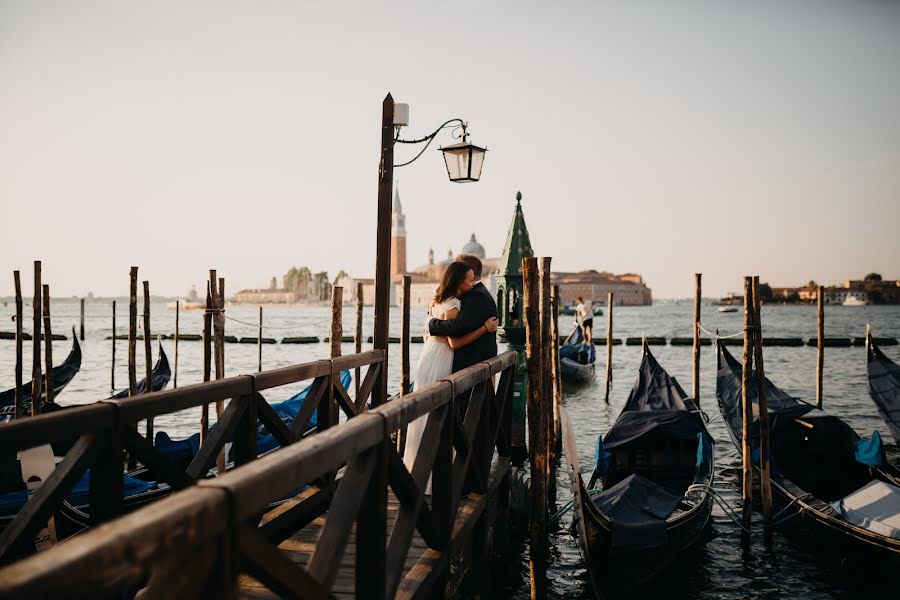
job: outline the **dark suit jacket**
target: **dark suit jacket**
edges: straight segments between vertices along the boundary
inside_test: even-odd
[[[490,293],[480,281],[475,285],[471,291],[462,297],[460,313],[456,319],[448,320],[432,319],[428,325],[430,334],[435,336],[458,337],[466,334],[482,326],[487,319],[498,316],[496,304]],[[497,355],[497,345],[496,332],[485,334],[464,348],[455,349],[452,370],[456,372]]]

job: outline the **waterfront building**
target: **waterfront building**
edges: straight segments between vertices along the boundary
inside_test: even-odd
[[[559,286],[561,305],[568,306],[576,304],[579,296],[593,300],[594,304],[605,304],[610,291],[614,294],[613,301],[616,306],[637,306],[652,305],[652,290],[647,286],[640,275],[632,273],[617,275],[604,271],[589,270],[580,272],[554,272],[551,276],[552,283]]]

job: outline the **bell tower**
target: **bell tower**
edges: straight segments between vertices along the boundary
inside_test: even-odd
[[[395,192],[393,204],[392,215],[391,254],[391,259],[390,272],[392,276],[407,273],[406,246],[405,214],[403,214],[399,196],[399,190],[395,184]]]

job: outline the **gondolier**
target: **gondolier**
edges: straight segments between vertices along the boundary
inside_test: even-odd
[[[579,304],[577,305],[576,310],[577,319],[582,330],[584,342],[592,344],[593,310],[593,303],[589,298],[586,302],[583,297],[579,295],[578,300]]]

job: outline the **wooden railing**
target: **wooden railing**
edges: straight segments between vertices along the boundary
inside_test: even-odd
[[[86,470],[90,468],[90,521],[95,524],[122,514],[124,497],[122,470],[123,451],[140,461],[150,472],[146,478],[163,482],[175,490],[186,488],[206,476],[226,443],[233,438],[235,465],[242,465],[256,458],[257,419],[283,447],[289,445],[310,434],[308,426],[313,413],[317,413],[316,434],[338,424],[338,406],[349,417],[355,416],[367,402],[383,363],[383,352],[374,350],[358,354],[318,361],[118,400],[108,400],[0,425],[0,456],[14,457],[19,451],[47,444],[71,443],[71,447],[53,471],[0,535],[0,565],[34,550],[33,537],[61,506],[70,490]],[[138,433],[137,425],[140,421],[228,399],[229,403],[186,469],[176,465],[162,452]],[[289,429],[271,407],[263,395],[266,390],[312,379],[311,390]],[[353,400],[341,383],[340,372],[367,366],[364,378]]]
[[[515,353],[508,352],[370,411],[336,392],[335,402],[355,417],[195,486],[0,570],[0,598],[37,597],[119,597],[139,594],[141,598],[172,597],[236,597],[240,573],[249,574],[282,597],[330,598],[345,553],[352,553],[356,595],[367,598],[440,597],[451,579],[450,560],[466,543],[474,564],[485,564],[489,555],[486,522],[508,513],[510,440]],[[307,564],[295,564],[277,545],[324,514],[324,523]],[[407,470],[390,436],[422,415],[427,415],[425,431],[411,472]],[[267,384],[276,385],[299,378],[288,369],[256,375],[256,388],[233,390],[248,396]],[[416,531],[428,547],[409,571],[404,568]],[[332,382],[338,367],[349,368],[353,357],[328,361]],[[388,520],[389,488],[401,506],[394,521]],[[429,504],[423,491],[431,473],[433,495]],[[129,422],[147,416],[147,411],[133,411]],[[347,547],[355,524],[355,550]]]

